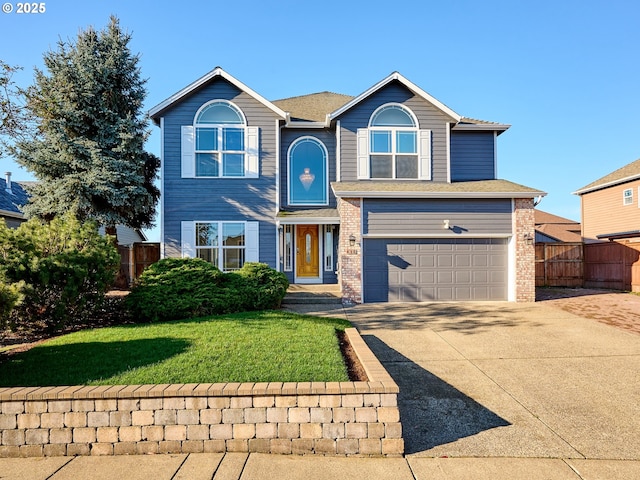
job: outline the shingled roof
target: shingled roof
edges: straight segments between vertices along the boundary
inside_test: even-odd
[[[361,197],[426,198],[430,197],[437,198],[480,198],[484,197],[497,198],[533,198],[547,195],[545,192],[505,180],[493,180],[453,182],[393,181],[381,180],[362,180],[350,182],[332,182],[331,185],[337,197],[347,197],[352,196]]]
[[[582,242],[581,231],[581,227],[580,223],[569,219],[536,209],[535,212],[535,230],[538,232],[559,242]]]
[[[328,115],[353,99],[355,97],[326,91],[311,94],[287,98],[271,102],[285,112],[289,112],[291,120],[300,121],[321,122],[325,122]]]
[[[596,190],[622,183],[635,180],[640,178],[640,158],[603,177],[583,187],[574,193],[580,195]]]
[[[7,183],[4,179],[0,179],[0,211],[0,215],[5,216],[9,216],[17,218],[25,218],[20,208],[26,204],[29,196],[21,183],[15,181],[11,181],[11,193],[7,189]]]

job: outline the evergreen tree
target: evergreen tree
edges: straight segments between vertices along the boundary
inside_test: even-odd
[[[152,225],[159,193],[154,183],[160,163],[158,158],[144,150],[144,143],[148,136],[148,121],[142,112],[146,80],[141,79],[137,55],[132,54],[128,46],[132,36],[122,31],[117,17],[111,17],[109,25],[99,32],[91,28],[80,32],[75,43],[59,41],[57,50],[44,54],[46,72],[36,69],[34,85],[27,90],[27,108],[36,117],[38,132],[33,140],[18,142],[16,161],[34,173],[39,182],[30,188],[31,198],[24,213],[48,220],[70,211],[80,220],[93,219],[107,228],[108,233],[115,234],[115,226],[119,224],[135,228],[144,228]]]

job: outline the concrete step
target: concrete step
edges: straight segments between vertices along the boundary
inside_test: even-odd
[[[341,304],[341,295],[339,285],[301,285],[297,284],[290,286],[282,303],[285,304]]]

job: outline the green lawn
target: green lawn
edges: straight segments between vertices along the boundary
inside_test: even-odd
[[[152,324],[122,326],[82,331],[49,340],[25,352],[11,356],[0,364],[0,386],[102,385],[235,382],[261,382],[348,381],[348,376],[341,354],[335,332],[350,326],[346,321],[313,317],[277,311],[245,313]]]

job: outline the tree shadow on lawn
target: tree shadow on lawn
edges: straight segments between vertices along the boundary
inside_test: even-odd
[[[13,387],[82,385],[103,379],[107,379],[128,370],[156,363],[184,352],[191,344],[187,340],[162,337],[158,338],[108,342],[93,342],[58,345],[41,344],[25,352],[13,355],[0,363],[0,387]]]
[[[405,442],[405,454],[411,454],[420,452],[492,429],[512,425],[504,419],[392,348],[373,335],[363,335],[365,341],[378,358],[384,358],[384,366],[399,387],[398,403]]]

